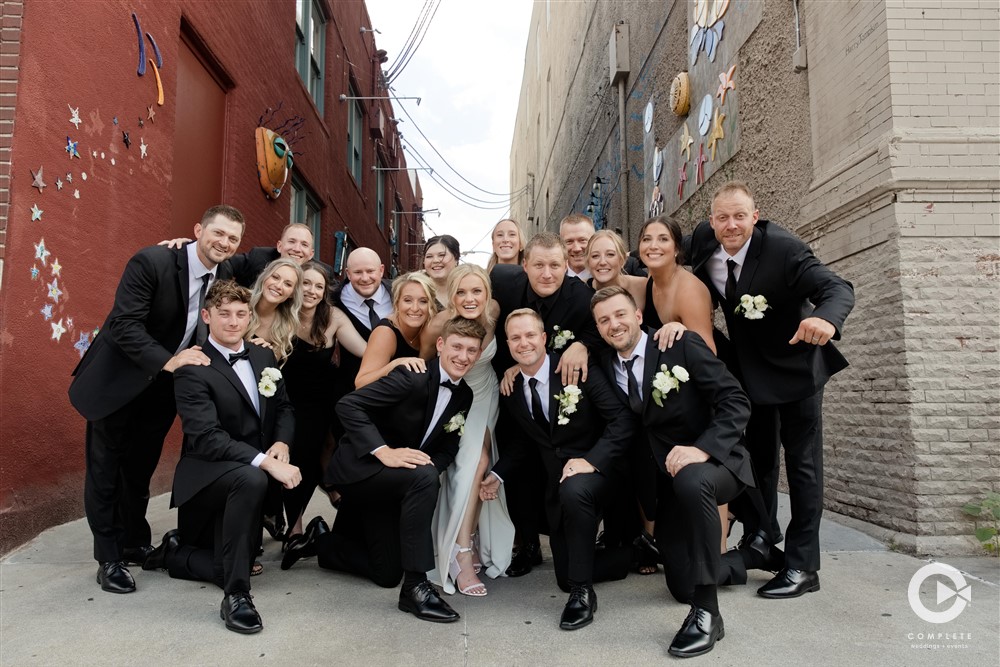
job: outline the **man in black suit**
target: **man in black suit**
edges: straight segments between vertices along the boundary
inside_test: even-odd
[[[561,219],[559,227],[559,235],[567,251],[567,278],[576,278],[586,284],[592,277],[588,267],[588,259],[586,253],[586,249],[590,239],[596,232],[593,220],[586,215],[579,213],[572,213]]]
[[[339,400],[336,410],[347,431],[327,469],[327,480],[343,497],[333,530],[329,531],[319,517],[313,520],[298,545],[288,548],[281,569],[288,569],[300,558],[316,554],[320,567],[363,575],[382,587],[393,587],[403,579],[398,608],[430,622],[454,622],[460,617],[440,596],[425,575],[435,567],[431,525],[439,490],[439,476],[455,459],[466,415],[472,403],[472,391],[462,378],[478,359],[485,330],[478,322],[457,317],[447,322],[437,343],[439,363],[428,363],[426,373],[416,373],[403,367]]]
[[[567,277],[567,251],[559,236],[543,231],[531,238],[525,248],[522,266],[496,265],[491,274],[494,297],[500,306],[499,322],[515,310],[527,307],[537,311],[542,318],[551,350],[560,357],[557,367],[564,385],[587,380],[589,350],[602,345],[589,311],[589,301],[594,291],[581,281]],[[515,549],[511,564],[507,571],[508,576],[523,576],[542,560],[538,535],[540,530],[539,511],[543,498],[544,481],[539,472],[545,468],[533,452],[518,470],[511,470],[506,481],[508,507],[521,544]],[[497,351],[492,362],[498,375],[515,374],[517,370],[506,341],[506,333],[497,328]],[[496,439],[502,457],[508,444],[515,443],[522,437],[516,424],[509,419],[501,405],[502,414],[497,426]]]
[[[243,634],[257,633],[264,627],[250,595],[250,569],[260,544],[262,510],[270,476],[290,490],[302,480],[298,467],[289,464],[289,448],[294,432],[293,410],[271,350],[243,342],[250,320],[250,291],[230,280],[216,282],[207,294],[201,315],[210,332],[204,350],[210,365],[183,367],[175,373],[174,391],[184,434],[182,455],[175,472],[171,507],[178,507],[178,528],[167,533],[142,566],[147,570],[166,568],[172,577],[212,582],[225,590],[219,614],[228,629]]]
[[[668,650],[677,657],[689,657],[708,652],[725,633],[716,595],[719,577],[721,529],[717,507],[734,499],[754,481],[749,455],[742,443],[742,433],[750,415],[750,403],[739,384],[696,333],[689,331],[662,352],[651,335],[641,328],[642,315],[629,291],[619,287],[600,289],[593,298],[593,311],[599,332],[612,349],[603,352],[602,365],[634,412],[640,418],[657,467],[656,544],[663,558],[668,588],[677,601],[690,604],[692,609]]]
[[[207,332],[200,323],[199,308],[212,280],[230,277],[225,261],[235,253],[245,228],[242,214],[232,206],[220,205],[209,208],[194,229],[195,241],[178,250],[157,246],[142,249],[129,260],[118,286],[112,309],[99,334],[76,368],[68,393],[72,404],[87,421],[86,447],[85,510],[94,538],[94,558],[100,563],[97,579],[105,592],[128,593],[136,589],[125,562],[141,563],[152,549],[150,529],[145,517],[149,496],[149,483],[158,462],[165,437],[176,415],[172,373],[185,365],[206,365],[210,362],[200,347]]]
[[[819,590],[819,529],[823,506],[822,389],[829,378],[849,364],[829,341],[840,338],[842,327],[854,304],[853,286],[822,265],[805,243],[774,223],[760,219],[751,193],[745,184],[733,182],[723,185],[713,196],[711,219],[696,226],[684,255],[690,257],[694,273],[705,283],[723,309],[731,342],[730,366],[752,401],[752,415],[746,436],[764,500],[771,515],[771,534],[781,535],[776,518],[780,449],[783,444],[792,514],[785,541],[785,567],[757,592],[765,598],[788,598]]]
[[[591,623],[598,604],[593,582],[625,578],[631,557],[630,549],[603,549],[595,555],[595,539],[602,514],[624,482],[627,464],[625,454],[634,432],[634,420],[599,370],[590,373],[586,382],[565,385],[556,371],[557,356],[546,352],[547,339],[542,319],[535,311],[526,308],[513,311],[504,322],[508,344],[519,369],[511,394],[500,399],[523,434],[523,440],[511,445],[484,479],[480,494],[484,500],[495,498],[508,472],[523,464],[525,450],[533,451],[544,463],[545,499],[557,585],[570,594],[559,624],[565,630],[576,630]]]

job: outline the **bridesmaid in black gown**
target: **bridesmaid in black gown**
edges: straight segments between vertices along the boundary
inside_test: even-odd
[[[303,304],[300,312],[299,325],[292,352],[282,370],[289,397],[295,410],[296,431],[291,453],[291,462],[300,468],[303,482],[295,488],[283,490],[283,501],[289,527],[289,542],[302,532],[302,515],[322,477],[321,456],[329,438],[335,399],[335,376],[338,371],[332,360],[337,341],[354,355],[363,356],[366,346],[365,341],[356,331],[345,314],[331,304],[328,297],[329,277],[320,265],[308,261],[303,267]]]
[[[419,353],[421,335],[428,323],[437,312],[434,284],[428,276],[419,272],[412,272],[396,278],[392,286],[393,311],[388,318],[382,319],[372,332],[355,383],[358,389],[386,375],[396,366],[403,365],[416,372],[425,372],[426,366]]]

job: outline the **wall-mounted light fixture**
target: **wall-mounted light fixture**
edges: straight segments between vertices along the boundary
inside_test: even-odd
[[[428,209],[412,211],[390,211],[394,215],[401,215],[414,214],[420,216],[429,213],[435,213],[439,218],[441,214],[439,209],[435,208],[433,209]]]
[[[371,167],[372,171],[400,171],[421,170],[428,171],[433,174],[433,169],[429,167],[379,167],[374,165]]]
[[[588,216],[592,218],[595,224],[595,229],[602,229],[605,225],[603,193],[604,182],[598,175],[595,179],[592,185],[589,203],[585,210]]]
[[[345,94],[339,94],[339,101],[356,100],[416,100],[417,105],[419,106],[421,101],[421,97],[406,97],[400,96],[376,97],[354,96],[349,96]]]
[[[364,26],[360,26],[360,33],[363,34],[370,32],[381,34],[382,33],[378,30],[373,28],[368,28]]]

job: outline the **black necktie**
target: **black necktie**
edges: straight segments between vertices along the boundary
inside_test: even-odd
[[[209,283],[212,277],[212,273],[207,273],[202,277],[203,283],[200,290],[198,309],[196,317],[196,325],[192,341],[193,345],[203,346],[206,343],[208,331],[208,325],[203,321],[201,312],[204,308],[206,295]]]
[[[549,423],[546,418],[540,396],[537,390],[538,381],[536,377],[529,379],[529,385],[531,396],[531,408],[534,421],[547,433],[549,429]]]
[[[628,386],[628,401],[630,409],[637,414],[642,414],[643,404],[638,382],[634,374],[633,369],[634,364],[639,356],[635,356],[630,359],[622,362],[627,376]]]
[[[731,304],[735,303],[736,297],[736,278],[734,273],[737,263],[731,259],[726,259],[727,269],[727,277],[725,287],[725,300]]]
[[[238,361],[243,360],[249,360],[249,348],[244,347],[243,351],[235,353],[230,353],[228,357],[228,361],[230,366],[234,366]]]
[[[381,320],[374,307],[375,301],[371,297],[362,302],[368,307],[370,327],[373,331]]]

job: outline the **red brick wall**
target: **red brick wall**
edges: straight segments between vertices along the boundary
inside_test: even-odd
[[[89,3],[25,3],[9,2],[4,2],[0,62],[0,235],[2,266],[0,308],[0,511],[5,517],[0,552],[9,550],[49,525],[82,515],[84,420],[71,408],[65,391],[80,355],[74,344],[104,322],[124,263],[137,249],[169,236],[172,175],[198,156],[173,154],[176,66],[182,18],[202,40],[209,55],[235,84],[227,93],[223,201],[242,209],[248,222],[242,248],[272,244],[289,218],[291,184],[275,202],[264,198],[256,176],[254,130],[264,109],[283,103],[282,113],[304,116],[303,139],[297,144],[296,169],[322,202],[322,259],[333,260],[333,232],[348,227],[353,239],[378,251],[389,265],[389,216],[384,233],[375,228],[374,141],[366,135],[363,188],[358,189],[346,168],[346,104],[339,101],[351,62],[364,95],[373,95],[372,35],[361,35],[359,25],[370,25],[363,3],[328,2],[324,115],[320,116],[295,68],[295,3],[279,0],[249,3],[190,0],[168,3],[149,1]],[[157,106],[153,71],[137,77],[138,53],[132,11],[162,51],[165,105]],[[178,446],[176,427],[156,477],[158,491],[168,489]],[[407,210],[416,204],[404,171],[390,175]],[[31,187],[32,173],[42,165],[47,186],[42,193]],[[71,158],[65,149],[67,135],[78,143],[80,159]],[[36,246],[42,239],[50,253],[44,266],[36,257]],[[137,125],[149,104],[155,105],[155,122]],[[67,104],[79,108],[81,125],[74,129]],[[67,328],[58,341],[53,336],[53,322]],[[57,302],[48,294],[52,281],[61,293]],[[33,205],[44,211],[40,220],[31,221]],[[123,144],[121,130],[130,132],[131,148]],[[386,194],[387,210],[393,209],[392,186]],[[147,159],[140,159],[140,141],[148,145]],[[147,58],[154,55],[146,40]]]

